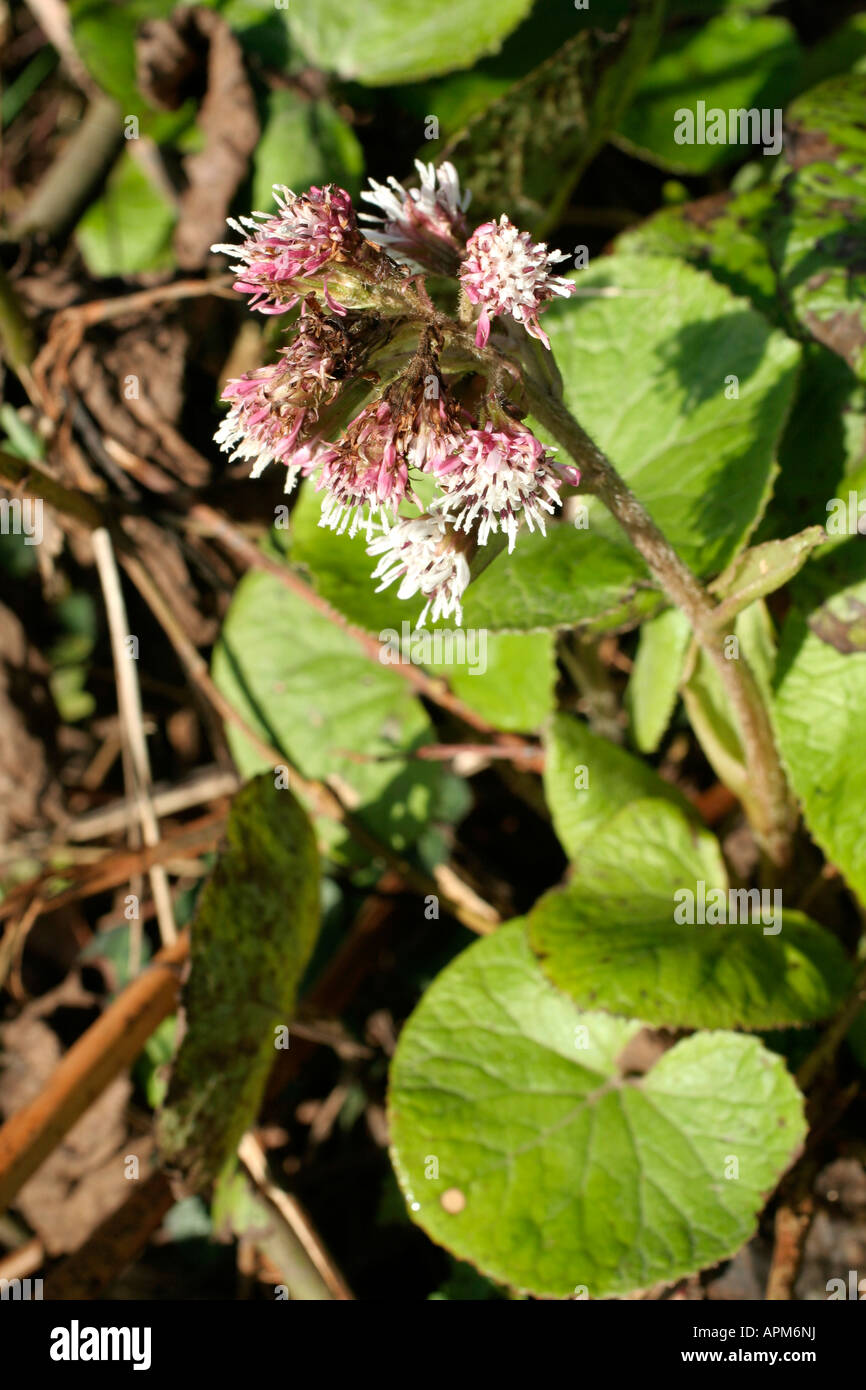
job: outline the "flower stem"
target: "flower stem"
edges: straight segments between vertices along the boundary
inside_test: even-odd
[[[526,392],[532,413],[570,455],[581,470],[581,485],[610,511],[645,561],[666,594],[689,618],[696,640],[716,668],[732,706],[740,731],[752,793],[750,810],[757,839],[771,864],[782,868],[790,858],[795,816],[764,698],[745,659],[728,660],[724,648],[724,633],[719,626],[715,604],[614,468],[563,403],[531,380],[526,380]]]

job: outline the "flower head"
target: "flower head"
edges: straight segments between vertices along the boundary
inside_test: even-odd
[[[404,454],[397,450],[398,425],[387,399],[380,399],[363,409],[350,423],[343,437],[334,445],[324,446],[318,460],[324,464],[315,488],[327,493],[323,503],[320,524],[341,534],[347,530],[352,537],[361,524],[365,524],[369,534],[377,514],[389,510],[395,515],[400,502],[408,495],[408,465]],[[366,506],[367,517],[361,516]]]
[[[307,193],[298,196],[280,185],[273,188],[278,210],[274,215],[257,212],[228,223],[243,239],[241,244],[216,244],[211,250],[239,257],[232,269],[238,276],[234,289],[251,296],[250,307],[266,314],[281,314],[294,307],[300,296],[298,283],[319,275],[334,263],[349,260],[362,244],[350,195],[334,184],[322,188],[311,187]],[[344,312],[328,293],[326,274],[322,284],[322,293],[330,308],[339,313]]]
[[[551,514],[560,503],[559,491],[564,481],[576,485],[580,476],[577,468],[557,465],[552,456],[530,431],[511,422],[489,423],[482,429],[469,430],[463,435],[458,450],[438,461],[433,469],[445,495],[432,505],[446,510],[456,529],[467,531],[476,526],[478,544],[486,544],[490,533],[501,530],[508,535],[509,553],[513,551],[521,517],[525,517],[530,530],[537,526],[545,534],[544,513]]]
[[[464,214],[468,202],[453,166],[416,163],[420,185],[408,190],[393,177],[362,195],[376,210],[361,216],[370,226],[360,229],[348,193],[332,184],[299,195],[277,186],[275,210],[230,221],[241,243],[212,248],[235,257],[236,289],[249,296],[250,308],[281,315],[303,299],[303,308],[276,362],[228,382],[222,396],[231,406],[215,437],[223,450],[249,463],[255,478],[272,462],[286,467],[286,492],[303,476],[311,478],[322,497],[320,525],[351,537],[363,526],[380,591],[395,582],[401,600],[420,593],[425,601],[421,621],[454,615],[462,622],[461,598],[470,580],[469,558],[497,532],[513,551],[521,522],[544,533],[546,518],[560,505],[562,484],[579,482],[578,469],[562,466],[504,404],[504,367],[520,382],[521,364],[507,359],[494,373],[451,349],[447,319],[433,304],[422,278],[424,268],[458,278],[464,291],[459,322],[468,303],[478,306],[477,345],[488,343],[492,318],[506,313],[549,348],[538,315],[554,297],[573,294],[574,285],[551,272],[566,257],[518,230],[505,215],[476,229],[467,242]],[[327,408],[350,380],[367,394],[365,404],[334,441],[336,411]],[[439,486],[425,513],[406,519],[406,501],[421,510],[422,474]]]
[[[566,279],[550,274],[550,267],[566,258],[562,252],[548,251],[545,243],[532,243],[529,233],[519,231],[503,213],[498,222],[485,223],[477,228],[468,241],[467,250],[460,273],[460,279],[470,303],[481,306],[482,311],[477,325],[476,342],[479,347],[485,346],[489,337],[491,317],[508,313],[549,349],[549,339],[539,325],[538,316],[546,303],[556,295],[567,297],[574,292],[575,286]]]
[[[456,273],[467,232],[464,217],[465,198],[461,194],[459,179],[453,165],[446,161],[437,167],[416,160],[415,165],[421,181],[420,187],[408,190],[392,176],[385,186],[370,178],[371,189],[363,192],[362,198],[377,207],[383,215],[360,213],[360,221],[380,225],[362,229],[368,239],[384,247],[391,257],[419,269],[427,268],[446,274]]]
[[[462,621],[461,597],[469,583],[470,573],[465,544],[461,544],[443,516],[424,515],[419,517],[401,520],[378,536],[367,547],[367,554],[381,557],[371,577],[380,580],[377,593],[399,579],[398,599],[407,599],[419,593],[427,600],[417,625],[422,627],[431,608],[433,621],[453,615],[459,627]]]
[[[397,434],[397,447],[401,455],[405,457],[409,466],[421,472],[432,472],[439,461],[453,451],[464,428],[461,411],[449,393],[437,371],[429,370],[422,383],[416,378],[394,384],[389,393],[398,425]],[[432,369],[432,362],[427,362],[427,367]]]
[[[312,299],[305,304],[295,339],[281,351],[276,362],[227,382],[221,397],[232,405],[215,435],[216,443],[234,459],[246,459],[252,463],[251,477],[258,477],[270,463],[279,462],[287,467],[285,491],[290,492],[302,472],[306,474],[315,466],[313,450],[300,450],[298,444],[317,420],[320,405],[336,396],[340,388],[339,373],[347,351],[344,335],[321,318]]]

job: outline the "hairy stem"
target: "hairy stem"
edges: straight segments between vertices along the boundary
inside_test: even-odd
[[[713,602],[605,456],[562,402],[528,379],[526,390],[532,413],[570,455],[581,470],[581,486],[600,500],[622,527],[669,598],[688,616],[697,641],[715,666],[733,708],[740,731],[753,796],[751,809],[755,832],[765,853],[774,866],[783,867],[789,859],[795,817],[765,702],[745,659],[729,660],[725,655],[724,638]]]

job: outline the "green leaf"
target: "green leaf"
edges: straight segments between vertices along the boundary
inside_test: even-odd
[[[178,213],[154,187],[128,151],[124,152],[109,177],[103,195],[89,206],[76,226],[76,239],[89,271],[96,277],[129,276],[143,271],[171,269],[175,263],[170,240]]]
[[[705,103],[705,110],[722,109],[727,123],[729,110],[779,109],[796,90],[803,57],[794,29],[783,19],[735,13],[716,17],[698,27],[677,27],[666,38],[642,79],[636,96],[619,127],[621,141],[628,148],[665,168],[684,173],[701,174],[742,159],[752,146],[735,143],[698,143],[702,132],[696,123],[693,143],[678,143],[674,132],[682,128],[677,113],[687,110],[696,115],[698,101]]]
[[[612,297],[582,299],[553,306],[545,319],[565,384],[565,400],[594,439],[605,450],[683,557],[704,574],[721,569],[740,548],[762,511],[773,476],[773,453],[793,395],[800,349],[740,299],[690,267],[674,260],[617,256],[602,259],[579,277],[580,289],[611,288]],[[614,534],[614,523],[590,511],[590,530]]]
[[[866,768],[862,755],[863,731],[866,720],[866,558],[860,538],[854,538],[831,547],[807,566],[797,583],[794,606],[783,628],[776,671],[775,721],[784,762],[811,834],[862,902],[866,904],[866,839],[863,834],[862,809],[866,795]]]
[[[688,678],[680,689],[690,722],[705,754],[721,781],[749,808],[753,805],[754,791],[748,773],[738,725],[733,716],[729,699],[714,665],[695,644]],[[739,614],[733,621],[733,631],[725,636],[726,654],[730,660],[746,659],[764,697],[769,701],[776,652],[774,632],[765,605],[759,600]]]
[[[862,70],[866,54],[866,13],[852,14],[846,21],[814,45],[805,56],[804,86],[810,88],[834,76],[854,70]]]
[[[380,641],[412,650],[413,658],[430,671],[445,678],[456,695],[483,717],[501,729],[530,731],[536,728],[552,709],[556,674],[552,634],[513,634],[492,632],[485,623],[464,618],[462,629],[433,629],[427,638],[422,630],[411,637],[423,600],[399,601],[393,587],[378,594],[370,577],[376,562],[366,554],[366,538],[360,533],[351,539],[319,526],[320,496],[307,486],[292,514],[292,559],[309,571],[316,591],[356,625],[379,636]],[[439,642],[454,642],[456,656],[435,661],[435,645],[431,645],[429,660],[424,656],[424,642],[435,643],[437,632]]]
[[[200,1190],[232,1162],[241,1136],[255,1120],[275,1053],[275,1029],[291,1022],[298,984],[315,943],[319,927],[319,865],[314,833],[306,814],[288,790],[276,790],[272,775],[264,775],[242,788],[233,801],[226,832],[227,845],[202,893],[191,930],[191,971],[184,995],[187,1027],[174,1066],[166,1101],[158,1122],[158,1141],[163,1161],[181,1168],[191,1188]]]
[[[568,715],[558,714],[551,722],[545,741],[544,789],[558,838],[570,860],[578,858],[608,821],[631,802],[651,797],[673,805],[685,812],[689,811],[688,803],[677,788],[662,779],[654,769],[626,750],[593,733],[586,724]]]
[[[16,457],[35,462],[45,458],[45,441],[22,417],[18,410],[6,401],[0,404],[0,428],[6,431],[8,437],[2,439],[2,448]]]
[[[708,272],[737,295],[745,296],[772,321],[784,328],[784,315],[779,305],[777,280],[766,239],[777,204],[777,191],[768,183],[737,195],[724,192],[661,210],[637,226],[622,233],[616,240],[616,250],[627,254],[677,256]]]
[[[632,8],[629,23],[618,23],[608,12],[622,9],[622,5],[594,4],[591,19],[594,29],[581,28],[580,17],[572,10],[570,39],[471,118],[466,128],[449,141],[443,153],[458,166],[463,183],[473,191],[472,216],[475,225],[505,211],[520,225],[541,236],[557,224],[582,173],[618,123],[659,40],[663,5],[657,0],[642,0]],[[547,31],[547,16],[541,27],[537,9],[530,23]],[[437,105],[427,109],[438,114]]]
[[[862,112],[866,103],[866,77],[866,73],[831,79],[798,99],[786,114],[786,162],[790,170],[781,186],[780,209],[770,248],[780,268],[782,289],[802,329],[844,359],[861,380],[866,380],[866,143]]]
[[[553,710],[556,669],[553,634],[549,633],[527,634],[489,633],[485,630],[464,629],[467,634],[467,664],[433,661],[425,663],[430,671],[445,678],[453,692],[467,705],[500,730],[534,731]]]
[[[805,1134],[802,1099],[781,1060],[754,1039],[727,1033],[704,1033],[677,1043],[644,1075],[635,1075],[628,1047],[642,1030],[640,1022],[580,1011],[545,980],[526,943],[522,922],[514,922],[470,947],[436,978],[402,1032],[391,1070],[389,1101],[392,1160],[412,1216],[434,1240],[495,1279],[538,1296],[565,1298],[580,1290],[597,1299],[676,1280],[734,1254],[753,1232],[766,1196],[798,1149]]]
[[[292,90],[277,90],[269,94],[263,132],[255,152],[252,197],[252,206],[268,211],[273,205],[272,189],[274,185],[286,185],[298,193],[312,186],[335,181],[355,196],[359,192],[364,161],[362,149],[354,133],[326,100],[304,100]]]
[[[620,471],[683,558],[703,575],[720,571],[740,549],[763,510],[773,478],[773,455],[794,391],[800,349],[745,303],[688,265],[668,258],[619,256],[602,258],[577,278],[585,297],[553,305],[544,320],[564,379],[565,401]],[[575,531],[573,544],[591,552],[596,532],[620,539],[618,527],[591,503],[589,533]],[[591,297],[592,288],[609,290],[605,297]]]
[[[117,100],[124,114],[140,114],[147,108],[138,92],[136,78],[135,38],[139,24],[148,19],[167,18],[175,7],[174,0],[71,0],[69,8],[75,47],[90,73],[103,91]]]
[[[825,240],[826,226],[813,225],[812,214],[831,217],[843,211],[842,203],[833,203],[835,174],[828,178],[827,166],[846,139],[856,145],[856,130],[838,143],[810,128],[828,124],[828,112],[844,115],[843,98],[829,85],[794,105],[788,119],[788,149],[791,162],[799,168],[817,158],[813,180],[805,175],[807,221],[798,255],[796,237],[788,248],[797,213],[788,196],[789,187],[794,198],[804,181],[795,173],[784,182],[781,197],[777,180],[735,197],[724,193],[661,212],[618,238],[617,248],[632,253],[680,255],[752,300],[775,323],[795,322],[801,306],[808,312],[802,327],[822,340],[808,343],[795,402],[779,450],[780,475],[775,495],[760,528],[760,537],[786,536],[807,522],[824,522],[827,493],[864,455],[866,400],[853,372],[831,348],[841,349],[847,359],[861,334],[848,315],[856,315],[857,295],[850,285],[843,291],[844,262],[858,236],[857,219],[849,217],[846,234]],[[819,310],[806,300],[813,294],[838,296],[826,326],[814,319]],[[782,265],[798,263],[803,273],[787,294],[774,258]],[[829,276],[814,262],[828,252],[841,257]],[[860,161],[855,150],[852,169],[856,176]]]
[[[584,1008],[600,1008],[666,1027],[767,1029],[805,1024],[831,1015],[851,985],[851,970],[836,939],[801,914],[781,911],[781,895],[734,889],[730,898],[724,866],[714,836],[696,831],[677,808],[653,800],[634,802],[609,821],[582,850],[576,875],[567,889],[546,894],[528,916],[530,942],[550,980]],[[706,916],[722,915],[722,923],[700,922]]]
[[[336,535],[333,530],[319,525],[322,496],[308,483],[302,486],[301,493],[291,515],[291,560],[308,571],[315,590],[354,625],[370,633],[378,633],[402,626],[403,621],[409,622],[413,628],[422,610],[424,601],[420,596],[408,601],[397,600],[394,585],[377,594],[377,582],[370,579],[377,561],[366,554],[367,540],[363,529],[353,537]]]
[[[552,523],[547,526],[547,537],[522,532],[514,555],[501,555],[471,583],[464,600],[464,622],[472,626],[515,631],[578,626],[588,633],[632,626],[660,607],[661,599],[641,559],[625,540],[584,529],[573,529],[565,523]],[[592,526],[605,524],[600,508],[590,499],[587,508]]]
[[[795,401],[779,450],[780,473],[774,496],[757,532],[758,538],[786,537],[809,522],[828,525],[828,503],[833,493],[847,499],[845,476],[866,458],[866,389],[840,357],[815,341],[805,346],[802,373]]]
[[[354,0],[349,7],[341,0],[292,0],[289,16],[290,33],[314,65],[372,86],[404,82],[472,66],[476,59],[499,48],[503,39],[529,12],[533,0],[443,0],[432,6],[428,0]]]
[[[354,639],[271,576],[260,571],[246,575],[237,588],[212,659],[215,683],[256,732],[295,764],[305,776],[318,779],[333,777],[351,790],[350,801],[357,797],[357,812],[371,830],[401,850],[411,845],[426,827],[443,772],[436,765],[406,758],[413,749],[431,740],[431,724],[405,680],[388,666],[371,661]],[[246,776],[267,766],[242,733],[228,726],[227,734],[236,762]]]
[[[58,62],[58,55],[54,49],[46,46],[38,49],[36,53],[12,81],[6,84],[0,98],[0,129],[5,130],[19,115],[47,77],[52,73]]]
[[[667,729],[675,706],[691,632],[689,622],[679,609],[668,609],[657,617],[643,624],[633,668],[626,693],[626,706],[629,713],[633,740],[639,751],[646,754],[655,752]]]
[[[711,587],[720,600],[719,622],[732,620],[736,615],[758,599],[773,593],[791,580],[800,571],[812,552],[826,537],[822,526],[813,526],[783,540],[768,541],[750,548],[740,554],[728,569]]]

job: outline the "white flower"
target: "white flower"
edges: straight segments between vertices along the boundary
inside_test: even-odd
[[[538,314],[555,295],[566,297],[574,293],[575,287],[569,280],[549,274],[551,266],[566,259],[563,253],[556,251],[548,252],[545,243],[533,243],[529,233],[519,231],[503,213],[498,223],[492,222],[480,225],[469,239],[465,258],[460,273],[460,279],[470,303],[482,306],[476,334],[476,346],[485,347],[490,334],[491,318],[501,314],[509,314],[549,349],[549,339],[538,324]]]
[[[367,548],[368,555],[381,557],[372,575],[372,579],[380,579],[378,593],[399,578],[398,598],[405,600],[420,592],[427,600],[417,625],[422,627],[431,608],[433,621],[454,615],[458,626],[462,623],[461,597],[470,581],[470,570],[466,556],[443,516],[424,515],[416,518],[403,519],[388,527]]]
[[[420,270],[429,269],[446,274],[455,274],[467,233],[463,215],[469,196],[461,194],[459,178],[453,165],[447,162],[437,166],[416,160],[415,165],[420,178],[420,187],[408,190],[392,176],[385,186],[370,178],[371,189],[361,193],[362,198],[377,207],[382,215],[360,213],[360,220],[375,225],[362,229],[368,239],[384,247],[393,258]]]
[[[576,485],[581,475],[575,467],[558,465],[550,454],[531,432],[516,424],[504,423],[496,427],[490,421],[483,429],[465,431],[455,451],[438,461],[433,470],[445,495],[431,504],[436,508],[446,509],[456,528],[468,532],[480,520],[477,531],[478,544],[486,544],[490,533],[501,530],[508,535],[508,552],[513,551],[521,518],[525,517],[530,530],[536,527],[545,535],[544,513],[551,514],[560,503],[559,491],[564,481]]]

